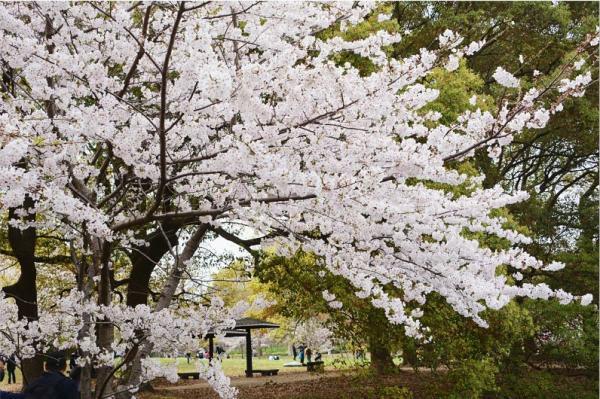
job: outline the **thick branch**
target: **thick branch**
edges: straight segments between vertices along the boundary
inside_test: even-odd
[[[70,256],[66,255],[42,256],[38,256],[34,255],[34,262],[38,263],[53,264],[69,264],[73,262]],[[0,254],[3,255],[18,258],[14,251],[0,248]]]
[[[180,221],[184,219],[188,219],[193,217],[212,216],[217,216],[234,209],[234,206],[225,206],[225,207],[209,209],[201,209],[184,212],[170,212],[161,214],[147,215],[140,218],[135,218],[127,220],[123,222],[112,225],[111,228],[115,231],[119,231],[136,226],[137,226],[152,220],[161,220]],[[249,206],[251,202],[266,203],[307,200],[316,198],[316,194],[308,194],[304,195],[293,195],[281,197],[268,197],[260,199],[248,199],[239,201],[237,206]]]

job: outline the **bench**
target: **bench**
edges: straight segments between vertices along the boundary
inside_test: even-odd
[[[246,377],[253,377],[253,374],[261,374],[261,376],[272,376],[277,375],[279,370],[277,369],[263,369],[261,370],[254,370],[250,371],[246,370]]]
[[[322,361],[317,361],[313,362],[307,362],[306,364],[308,373],[309,372],[324,372],[324,362]]]
[[[182,379],[188,379],[192,378],[196,380],[200,378],[199,372],[185,372],[183,373],[178,373],[178,376]]]

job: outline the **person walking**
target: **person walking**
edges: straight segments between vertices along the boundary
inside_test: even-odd
[[[312,350],[309,346],[309,348],[306,348],[305,353],[307,361],[307,363],[311,363],[312,361]]]
[[[15,372],[16,368],[16,363],[15,356],[14,354],[10,356],[9,356],[6,363],[6,369],[8,376],[8,384],[16,384],[16,376]]]
[[[299,359],[301,364],[304,364],[305,352],[305,346],[306,345],[302,344],[298,347]]]
[[[292,350],[293,360],[295,361],[298,355],[296,346],[295,345],[294,343],[292,346]]]
[[[2,382],[4,378],[5,372],[5,365],[4,358],[1,354],[0,356],[0,382]]]
[[[217,345],[216,348],[217,357],[220,361],[221,360],[224,358],[225,354],[226,351],[219,345]]]
[[[63,374],[67,367],[66,357],[63,352],[52,352],[45,355],[44,367],[45,371],[40,377],[33,381],[26,387],[22,393],[15,393],[0,391],[0,399],[79,399],[79,393],[75,382]]]

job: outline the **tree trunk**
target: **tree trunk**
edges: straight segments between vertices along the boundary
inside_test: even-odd
[[[369,349],[371,357],[371,368],[378,374],[390,374],[395,372],[396,368],[391,355],[389,348],[381,340],[371,339],[369,342]]]
[[[36,214],[30,211],[35,205],[34,200],[26,194],[22,208],[9,208],[8,241],[19,263],[21,275],[16,283],[3,289],[7,296],[15,299],[17,306],[19,319],[25,319],[32,321],[38,319],[37,289],[36,283],[37,277],[35,262],[35,252],[37,236],[36,227],[30,226],[23,230],[11,225],[10,222],[19,220],[23,222],[34,223],[36,219]],[[43,373],[43,358],[40,353],[32,358],[21,360],[21,369],[24,387]],[[53,35],[52,21],[46,16],[44,36],[48,39]],[[46,104],[46,112],[49,118],[53,118],[55,113],[53,101],[49,100]],[[22,159],[16,166],[26,169],[26,160]],[[18,210],[25,211],[25,216],[19,216]],[[53,82],[49,80],[48,84],[52,88]],[[52,48],[48,47],[51,54]]]
[[[128,306],[134,307],[141,304],[147,304],[150,292],[149,287],[150,279],[154,269],[162,257],[172,248],[178,245],[178,240],[177,232],[182,225],[165,223],[155,231],[146,240],[149,246],[144,246],[136,247],[130,257],[132,265],[127,290],[126,302]]]
[[[100,283],[98,289],[98,305],[110,305],[112,298],[111,278],[109,261],[110,257],[110,244],[95,237],[96,244],[94,250],[94,257],[99,258],[100,278]],[[112,372],[113,366],[103,366],[97,368],[96,383],[96,391],[95,396],[99,399],[106,396],[110,396],[113,392],[112,381]],[[99,323],[97,326],[97,338],[98,346],[103,350],[108,351],[112,351],[111,347],[114,340],[114,326],[109,323]]]
[[[38,319],[38,312],[36,278],[35,253],[37,234],[35,227],[29,227],[23,230],[16,226],[11,225],[11,221],[17,222],[34,223],[36,218],[35,213],[27,213],[24,217],[19,216],[18,211],[28,211],[34,207],[34,200],[27,195],[22,208],[9,208],[8,238],[9,244],[20,266],[20,276],[16,283],[2,289],[8,297],[14,298],[17,306],[19,319],[24,319],[31,321]],[[37,354],[34,358],[22,359],[21,369],[25,386],[43,373],[43,358]]]
[[[172,248],[176,247],[178,243],[178,237],[177,232],[182,225],[177,223],[171,223],[167,221],[158,227],[146,240],[148,244],[147,246],[136,246],[129,256],[132,266],[127,284],[126,301],[126,305],[130,307],[135,307],[138,305],[147,305],[150,292],[150,279],[154,269],[163,256]],[[138,354],[139,347],[133,347],[126,355],[123,361],[127,363],[133,362],[132,366],[128,371],[126,380],[138,379],[137,374],[141,374],[141,365],[137,359],[144,358],[148,354]],[[118,395],[119,398],[126,398],[126,392]]]
[[[208,229],[208,225],[200,225],[192,235],[186,244],[182,252],[175,260],[175,264],[164,286],[154,311],[163,310],[169,306],[180,282],[187,263],[193,256],[206,233]],[[142,376],[142,360],[148,357],[151,353],[153,349],[153,345],[146,340],[135,354],[126,385],[138,387],[143,383]],[[127,393],[122,393],[118,398],[128,398]]]
[[[86,257],[82,256],[79,270],[82,290],[84,299],[88,300],[92,298],[94,292],[95,284],[94,279],[98,273],[98,268],[102,261],[96,255],[99,253],[96,251],[92,251],[93,256],[91,264],[86,261]],[[80,382],[81,399],[93,399],[92,382],[92,374],[93,364],[88,362],[85,366],[82,367]],[[78,340],[80,341],[87,338],[91,340],[96,339],[96,335],[94,331],[94,326],[92,323],[92,315],[85,313],[83,316],[83,327],[79,333]],[[90,242],[89,237],[84,236],[84,248]],[[91,354],[82,351],[81,356],[85,357]],[[92,248],[95,246],[92,243]]]
[[[256,339],[256,355],[257,357],[261,357],[263,356],[262,347],[262,336],[259,334],[257,334]]]

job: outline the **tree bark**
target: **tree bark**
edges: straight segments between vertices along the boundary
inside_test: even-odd
[[[17,306],[19,319],[24,319],[31,321],[38,319],[38,312],[36,278],[35,253],[37,234],[35,226],[30,226],[22,230],[17,226],[13,226],[10,222],[23,223],[35,223],[36,213],[29,213],[34,206],[34,200],[27,195],[21,208],[9,208],[8,239],[10,247],[20,266],[20,275],[18,280],[13,284],[2,289],[8,297],[14,298]],[[27,359],[22,359],[21,368],[23,374],[24,386],[43,373],[43,360],[39,354],[34,357]],[[19,216],[22,211],[27,213],[23,216]]]
[[[110,305],[112,298],[111,278],[109,261],[110,257],[110,243],[95,237],[96,244],[94,250],[94,257],[99,258],[98,267],[100,270],[100,283],[98,289],[98,305]],[[99,399],[102,397],[111,395],[113,391],[112,386],[112,372],[113,366],[103,366],[97,368],[96,385],[96,397]],[[111,347],[114,340],[114,325],[106,323],[99,323],[97,326],[97,338],[98,346],[103,350],[108,351],[112,351]]]
[[[171,249],[178,245],[178,237],[177,232],[181,228],[182,224],[165,222],[156,229],[150,236],[146,238],[148,245],[135,247],[133,252],[129,256],[132,266],[129,276],[127,287],[126,300],[127,306],[132,307],[139,305],[147,305],[150,294],[150,278],[156,266],[163,256]],[[124,361],[128,363],[136,359],[138,348],[133,348],[126,356]]]
[[[11,248],[20,266],[20,275],[18,280],[15,284],[2,288],[7,296],[15,299],[18,310],[18,317],[29,321],[38,320],[37,288],[36,284],[37,276],[35,262],[35,252],[37,237],[37,232],[35,227],[31,225],[24,229],[11,225],[11,221],[34,224],[36,220],[36,215],[32,210],[35,204],[33,199],[26,193],[23,205],[18,208],[9,208],[8,238]],[[32,358],[21,360],[21,368],[24,387],[43,373],[43,357],[39,353]],[[48,40],[53,34],[52,21],[46,16],[44,36]],[[45,103],[47,116],[52,119],[55,113],[53,101],[49,100]],[[25,169],[27,160],[23,159],[15,166]],[[48,81],[49,86],[52,87],[53,81]],[[52,52],[52,47],[48,47],[48,51]]]
[[[159,261],[169,250],[178,244],[178,239],[177,232],[181,226],[180,224],[174,224],[164,223],[161,228],[156,229],[146,240],[149,246],[140,246],[135,248],[130,257],[132,265],[128,286],[126,300],[127,305],[133,307],[142,304],[147,304],[150,292],[149,287],[150,279],[154,269]]]
[[[394,363],[389,349],[386,345],[386,343],[380,340],[371,338],[369,341],[369,349],[371,357],[371,367],[377,374],[381,375],[386,374],[390,374],[396,371],[396,367]]]
[[[91,299],[93,295],[95,287],[94,278],[97,276],[100,263],[97,258],[93,256],[91,264],[87,262],[85,255],[83,255],[80,262],[80,276],[79,276],[83,297],[87,300]],[[80,385],[81,399],[93,399],[92,382],[92,376],[93,364],[88,362],[81,370]],[[97,338],[94,330],[94,326],[92,322],[92,315],[85,313],[83,315],[83,327],[79,333],[78,340],[88,339],[92,340]],[[90,237],[84,234],[84,248],[90,245]],[[81,356],[85,357],[90,356],[90,354],[82,351]],[[93,249],[95,245],[91,244]],[[95,252],[92,249],[92,254]]]
[[[396,371],[396,366],[393,361],[392,356],[389,349],[382,345],[375,343],[369,343],[369,352],[371,352],[371,368],[378,374],[390,374]]]
[[[155,311],[160,311],[170,306],[173,297],[179,285],[186,267],[187,262],[192,258],[205,235],[208,230],[209,225],[200,225],[187,242],[181,254],[176,257],[174,265],[163,288],[159,299],[155,307]],[[142,360],[148,357],[151,353],[153,349],[153,345],[146,341],[141,346],[135,355],[126,384],[128,386],[139,386],[143,383],[142,378]],[[119,398],[127,398],[126,394],[122,394]]]

